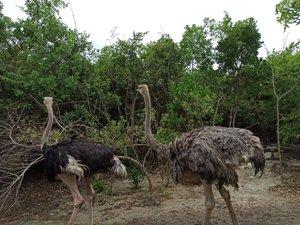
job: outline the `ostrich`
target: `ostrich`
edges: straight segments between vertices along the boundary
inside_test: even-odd
[[[69,221],[69,225],[74,225],[78,213],[84,201],[82,196],[79,191],[78,187],[77,180],[81,180],[87,192],[88,198],[88,224],[93,225],[93,210],[95,198],[95,192],[91,183],[92,175],[97,172],[104,172],[109,171],[121,177],[126,177],[127,174],[125,166],[121,162],[114,154],[114,150],[111,148],[101,144],[85,140],[75,140],[65,141],[49,146],[47,144],[54,118],[52,106],[52,97],[44,97],[44,103],[47,109],[48,115],[48,122],[42,137],[41,146],[46,164],[46,169],[48,177],[52,179],[59,179],[70,189],[73,199],[74,209],[73,207],[73,212]]]
[[[205,198],[205,214],[203,224],[208,225],[215,203],[211,185],[215,184],[217,189],[224,200],[229,211],[233,225],[239,225],[238,221],[230,199],[230,193],[224,186],[230,185],[238,190],[238,176],[235,171],[239,158],[249,159],[255,169],[255,176],[260,170],[263,174],[265,163],[265,159],[262,146],[258,137],[254,136],[252,132],[246,129],[232,128],[228,128],[216,126],[205,126],[184,134],[180,137],[172,141],[167,145],[163,145],[158,142],[153,135],[151,129],[151,101],[149,91],[147,85],[139,85],[137,91],[143,96],[146,108],[145,125],[145,132],[147,141],[157,153],[159,158],[168,164],[174,183],[180,183],[184,185],[203,185]]]

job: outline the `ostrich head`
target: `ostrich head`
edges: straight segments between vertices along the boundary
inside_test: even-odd
[[[44,97],[44,105],[46,106],[47,110],[50,109],[52,109],[53,102],[53,98],[51,97]]]
[[[47,109],[48,115],[48,122],[41,141],[41,147],[43,147],[47,142],[50,135],[51,127],[52,129],[53,119],[54,115],[53,114],[52,103],[53,105],[53,98],[51,97],[45,97],[44,99],[44,103]]]
[[[148,86],[146,85],[139,85],[137,91],[143,96],[151,95],[149,93],[149,91]]]

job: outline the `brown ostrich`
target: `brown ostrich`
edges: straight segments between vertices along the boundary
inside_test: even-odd
[[[252,132],[246,129],[234,128],[228,128],[216,126],[205,126],[184,134],[172,141],[167,145],[163,145],[158,142],[153,135],[151,129],[151,101],[149,91],[147,85],[139,85],[137,91],[143,96],[146,108],[145,125],[145,132],[147,141],[157,153],[161,160],[166,162],[169,166],[171,173],[174,182],[186,185],[204,185],[205,205],[206,209],[203,224],[208,225],[215,203],[212,189],[212,185],[216,185],[217,189],[224,200],[229,211],[233,225],[239,225],[238,221],[230,199],[230,193],[224,186],[230,185],[238,190],[238,176],[234,169],[239,165],[239,159],[242,158],[250,160],[255,170],[255,176],[260,170],[263,174],[265,163],[265,159],[262,146],[258,137],[254,136]]]
[[[74,206],[71,218],[68,224],[70,225],[74,225],[79,211],[84,201],[82,196],[79,191],[77,181],[81,180],[88,194],[88,216],[87,225],[93,225],[93,211],[95,196],[95,192],[91,183],[91,180],[94,173],[101,172],[111,172],[119,176],[124,177],[127,175],[125,166],[121,162],[114,154],[114,149],[104,145],[85,140],[75,140],[65,141],[49,146],[47,144],[54,118],[52,106],[53,101],[51,97],[44,97],[44,103],[48,112],[48,122],[42,138],[41,144],[46,166],[48,178],[61,180],[70,190],[73,198]]]

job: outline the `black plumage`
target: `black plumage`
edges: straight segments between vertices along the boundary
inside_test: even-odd
[[[46,145],[43,146],[43,153],[46,163],[46,168],[47,174],[49,178],[54,179],[56,175],[62,173],[62,170],[68,166],[69,162],[69,156],[73,157],[82,167],[84,171],[84,176],[89,176],[95,173],[100,172],[105,172],[110,171],[113,166],[115,162],[113,158],[115,152],[113,148],[104,145],[99,143],[95,143],[90,141],[84,140],[75,140],[65,141],[50,146]]]

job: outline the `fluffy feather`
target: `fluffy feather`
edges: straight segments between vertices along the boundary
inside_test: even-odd
[[[84,176],[84,171],[89,169],[88,168],[86,165],[80,163],[80,161],[75,159],[75,158],[70,155],[67,155],[68,159],[68,162],[66,166],[64,167],[60,166],[60,168],[62,173],[73,174],[77,175],[80,181]]]
[[[125,178],[127,175],[126,167],[122,163],[119,158],[118,159],[115,155],[113,158],[113,164],[114,164],[111,170],[112,172],[118,176]]]

